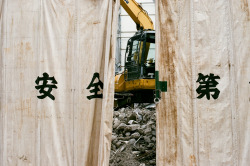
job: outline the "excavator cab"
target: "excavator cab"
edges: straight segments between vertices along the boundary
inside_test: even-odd
[[[128,40],[126,51],[125,60],[125,74],[124,76],[126,81],[134,80],[139,79],[154,79],[155,69],[155,60],[154,62],[155,55],[154,51],[155,45],[155,32],[153,31],[139,31],[132,37]]]

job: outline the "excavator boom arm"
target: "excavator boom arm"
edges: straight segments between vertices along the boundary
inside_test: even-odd
[[[120,3],[121,5],[133,20],[141,29],[146,30],[144,29],[149,29],[153,30],[154,28],[152,20],[150,18],[147,13],[136,1],[132,0],[120,0]]]

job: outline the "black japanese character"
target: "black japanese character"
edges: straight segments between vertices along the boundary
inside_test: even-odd
[[[98,87],[100,86],[101,89],[103,89],[103,84],[100,80],[99,77],[99,73],[94,73],[93,77],[90,84],[88,85],[87,89],[90,89],[92,87],[94,88],[90,90],[90,93],[95,93],[92,95],[86,97],[90,100],[93,98],[102,98],[103,96],[103,94],[98,94],[98,90],[99,92],[100,90]],[[94,82],[97,77],[98,81],[99,82],[94,83]]]
[[[35,86],[36,89],[40,89],[39,92],[40,93],[44,94],[40,96],[36,96],[40,99],[43,99],[48,96],[49,97],[53,100],[55,100],[55,98],[51,93],[51,92],[53,88],[57,89],[57,86],[54,84],[57,84],[57,82],[54,77],[48,77],[50,76],[46,73],[43,73],[43,77],[40,77],[38,76],[35,82],[38,86]],[[41,81],[43,81],[42,85],[39,85],[40,80]],[[50,80],[52,84],[48,84],[48,80]]]
[[[211,95],[214,99],[217,99],[219,97],[220,91],[215,87],[218,85],[218,81],[217,83],[216,79],[220,79],[220,77],[218,76],[214,76],[214,74],[210,73],[209,77],[208,75],[204,75],[200,73],[197,75],[199,76],[197,81],[195,81],[200,83],[200,85],[196,90],[197,93],[200,94],[197,98],[199,98],[199,99],[205,96],[206,94],[206,98],[209,100],[210,100],[210,93],[214,93],[212,94]]]

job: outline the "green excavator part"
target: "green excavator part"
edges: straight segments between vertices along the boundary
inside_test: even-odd
[[[155,87],[156,85],[155,90],[155,96],[156,100],[162,99],[161,98],[161,92],[167,92],[167,81],[159,81],[159,71],[155,71]]]

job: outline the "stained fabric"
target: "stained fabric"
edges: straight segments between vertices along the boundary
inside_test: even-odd
[[[3,0],[0,3],[0,31],[1,35],[0,44],[1,55],[0,60],[0,114],[0,165],[34,165],[38,166],[57,165],[64,166],[75,165],[108,165],[112,127],[114,76],[114,55],[115,49],[117,16],[119,2],[107,0],[100,1],[86,0],[27,0],[23,1]],[[96,94],[102,94],[102,98],[96,98]],[[45,84],[42,91],[40,85]],[[89,100],[87,96],[94,96]],[[49,79],[46,84],[45,78]]]
[[[228,0],[217,1],[205,0],[197,1],[191,0],[187,1],[163,0],[158,0],[156,3],[157,19],[156,24],[156,57],[157,65],[155,69],[159,71],[160,81],[168,81],[168,91],[162,94],[162,98],[157,107],[157,165],[248,165],[250,162],[250,153],[249,149],[250,145],[250,116],[249,112],[250,108],[250,34],[250,17],[249,0],[230,1]]]

